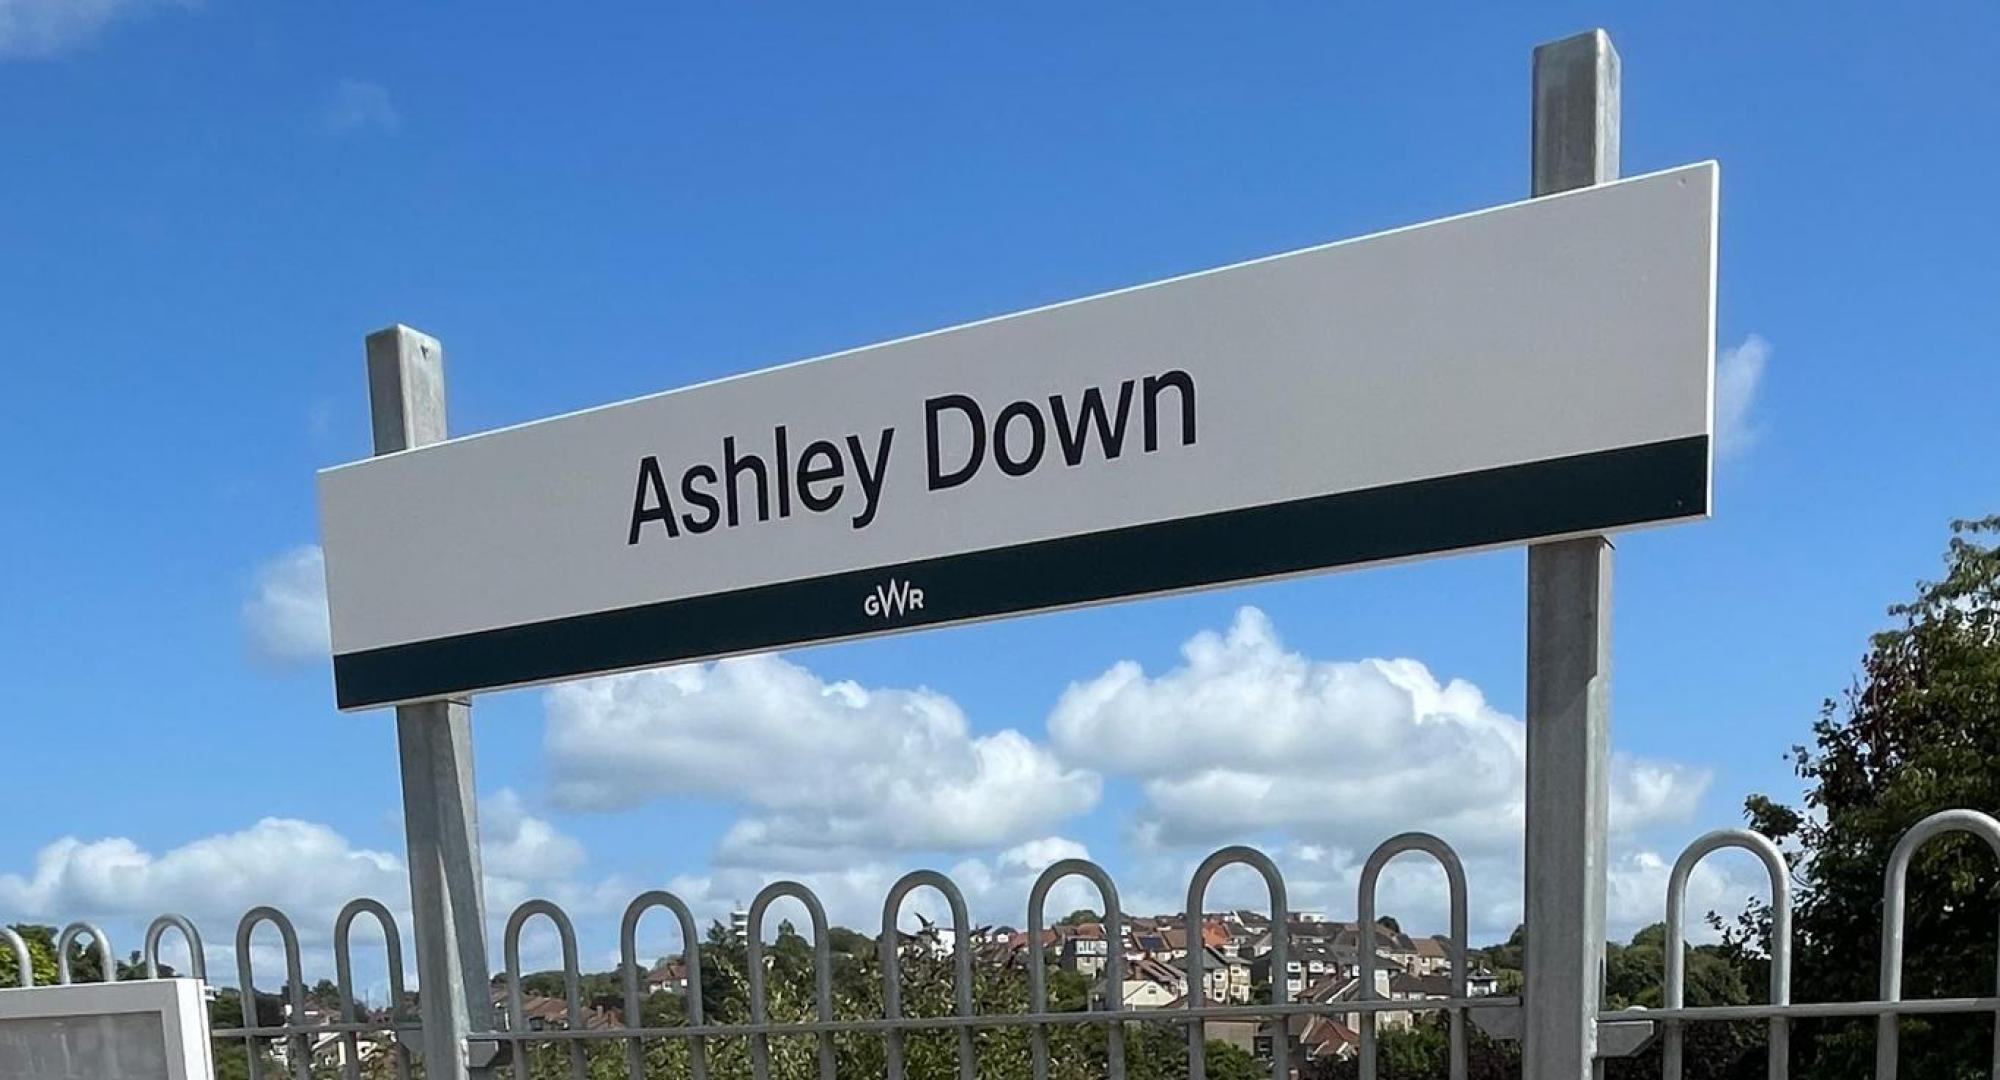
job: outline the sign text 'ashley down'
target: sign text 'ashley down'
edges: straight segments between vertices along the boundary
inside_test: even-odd
[[[894,425],[866,435],[855,433],[801,439],[787,424],[777,424],[761,443],[726,434],[714,459],[681,464],[673,482],[657,454],[640,458],[626,541],[634,546],[649,538],[670,539],[805,514],[846,513],[853,529],[865,529],[877,516],[897,439]],[[1092,461],[1112,461],[1134,448],[1149,454],[1172,442],[1191,447],[1197,440],[1196,383],[1185,370],[1172,370],[1140,379],[1126,379],[1113,388],[1091,387],[1072,397],[1054,393],[1044,400],[1015,400],[993,411],[966,394],[946,394],[923,401],[925,490],[938,491],[963,485],[990,466],[1007,477],[1023,477],[1042,467],[1081,467]]]

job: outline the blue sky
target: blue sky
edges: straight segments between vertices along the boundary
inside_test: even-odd
[[[1740,419],[1718,464],[1713,521],[1625,536],[1618,550],[1614,727],[1632,817],[1617,839],[1626,927],[1656,917],[1658,865],[1703,828],[1732,822],[1744,793],[1796,791],[1783,759],[1899,597],[1937,566],[1949,519],[1994,511],[1996,220],[1989,207],[2000,107],[1985,73],[2000,14],[1974,4],[1790,16],[1736,4],[1633,8],[1554,4],[1429,15],[1253,4],[1210,15],[1152,5],[877,6],[865,14],[800,5],[699,13],[630,4],[554,14],[544,6],[0,0],[0,303],[6,418],[0,432],[0,701],[17,760],[0,800],[0,919],[93,916],[120,926],[164,905],[190,909],[222,940],[235,911],[277,899],[313,922],[352,891],[396,888],[402,845],[392,719],[338,714],[313,636],[314,471],[368,452],[362,335],[400,319],[445,341],[454,431],[475,431],[1123,285],[1513,200],[1527,192],[1528,55],[1534,43],[1603,24],[1623,54],[1626,174],[1714,157],[1723,163],[1719,346]],[[1508,785],[1464,789],[1410,758],[1503,770],[1522,709],[1524,555],[1506,551],[814,650],[744,669],[649,677],[611,705],[580,688],[482,697],[476,709],[479,778],[497,859],[496,904],[547,891],[578,907],[604,953],[603,913],[640,888],[671,881],[717,911],[776,874],[807,874],[858,922],[895,870],[928,863],[988,875],[980,902],[1014,922],[1037,861],[1085,848],[1164,906],[1213,837],[1185,838],[1203,783],[1136,753],[1155,733],[1121,714],[1065,706],[1066,687],[1140,675],[1128,703],[1219,702],[1177,732],[1228,748],[1273,687],[1292,696],[1299,740],[1279,763],[1245,750],[1228,775],[1288,807],[1271,828],[1222,830],[1278,850],[1304,905],[1351,913],[1351,866],[1399,812],[1447,833],[1506,816]],[[809,856],[772,838],[817,824],[869,830],[898,796],[961,807],[971,824]],[[1475,837],[1475,924],[1504,932],[1519,906],[1507,841]],[[693,745],[702,770],[655,769],[604,796],[608,753],[640,762]],[[1346,679],[1390,704],[1352,716],[1299,689]],[[895,754],[845,750],[813,720],[877,734]],[[778,684],[831,711],[756,712]],[[1441,911],[1421,874],[1385,910]],[[1237,627],[1211,671],[1182,645]],[[1344,768],[1395,778],[1384,809]],[[1038,813],[988,798],[1021,777]],[[1708,884],[1716,898],[1747,894],[1726,864]]]

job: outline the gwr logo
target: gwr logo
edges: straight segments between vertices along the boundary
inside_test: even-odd
[[[924,603],[924,591],[910,583],[892,579],[885,585],[878,585],[864,601],[863,607],[865,615],[894,618],[911,611],[922,610]]]

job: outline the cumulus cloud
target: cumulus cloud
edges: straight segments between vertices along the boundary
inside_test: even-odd
[[[172,909],[216,930],[230,928],[247,909],[262,904],[278,906],[300,922],[302,933],[315,926],[329,932],[334,914],[349,897],[373,896],[393,905],[407,893],[401,860],[392,854],[357,847],[327,825],[293,819],[266,818],[245,829],[206,837],[157,854],[122,836],[88,841],[68,836],[43,847],[28,874],[0,874],[0,908],[30,918],[147,918]]]
[[[1733,456],[1747,451],[1757,439],[1758,431],[1753,422],[1752,412],[1771,353],[1771,345],[1761,335],[1751,334],[1736,346],[1723,350],[1717,358],[1714,394],[1716,451],[1719,456]]]
[[[701,912],[744,906],[768,880],[791,875],[818,889],[836,920],[871,927],[882,895],[916,852],[961,855],[949,868],[981,921],[1024,922],[1026,893],[1039,869],[1083,849],[1051,832],[1057,823],[1096,804],[1100,774],[1136,781],[1135,829],[1116,869],[1129,911],[1178,910],[1194,866],[1213,845],[1242,839],[1265,844],[1281,861],[1296,905],[1350,917],[1361,866],[1375,842],[1410,828],[1428,829],[1452,841],[1468,864],[1475,939],[1503,938],[1520,919],[1525,728],[1466,681],[1442,679],[1414,659],[1325,661],[1288,651],[1263,613],[1246,607],[1226,631],[1195,634],[1172,669],[1154,674],[1129,661],[1067,689],[1048,718],[1049,748],[1013,731],[977,737],[952,701],[929,690],[882,690],[826,680],[782,659],[756,658],[573,684],[546,697],[554,799],[570,807],[611,810],[677,794],[722,798],[745,812],[726,833],[710,869],[673,882]],[[1613,930],[1622,934],[1658,918],[1665,881],[1653,872],[1662,861],[1635,843],[1646,828],[1687,820],[1709,780],[1707,772],[1678,762],[1614,759]],[[1382,880],[1381,909],[1441,931],[1447,911],[1441,875],[1418,859],[1397,861]],[[1261,881],[1247,871],[1218,878],[1208,906],[1264,906]],[[1050,907],[1102,906],[1084,882],[1068,882]]]
[[[330,130],[340,133],[370,130],[392,133],[400,129],[401,117],[387,88],[372,81],[342,78],[334,87],[324,108],[324,120]]]
[[[1744,910],[1748,902],[1769,900],[1769,881],[1761,864],[1745,852],[1723,851],[1705,859],[1690,873],[1685,896],[1685,932],[1692,942],[1711,942],[1719,937],[1706,920],[1710,912],[1720,913],[1727,919]],[[1667,884],[1676,855],[1636,849],[1613,857],[1607,876],[1607,924],[1615,937],[1625,937],[1638,928],[1664,920]]]
[[[277,665],[289,665],[327,659],[331,650],[323,551],[315,544],[292,549],[264,563],[256,572],[252,595],[242,605],[241,616],[249,648],[257,659]]]
[[[0,57],[41,58],[55,56],[90,43],[113,24],[159,8],[190,8],[198,6],[198,0],[0,0]]]
[[[1439,833],[1464,852],[1496,852],[1517,846],[1522,826],[1526,733],[1522,722],[1491,707],[1477,687],[1462,680],[1443,681],[1415,659],[1324,661],[1286,650],[1264,613],[1244,607],[1225,633],[1201,632],[1184,644],[1180,666],[1155,676],[1129,660],[1065,691],[1049,719],[1051,737],[1064,758],[1139,778],[1144,793],[1141,834],[1162,845],[1194,845],[1277,829],[1316,843],[1363,849],[1394,833],[1415,827]],[[1673,763],[1620,758],[1613,762],[1613,828],[1627,830],[1687,818],[1709,780],[1707,772]]]
[[[560,831],[551,823],[528,813],[524,802],[516,791],[503,789],[480,802],[483,868],[489,877],[497,876],[529,881],[561,880],[581,869],[587,858],[582,843]]]
[[[716,857],[722,864],[787,869],[829,868],[886,852],[965,852],[1002,847],[1048,833],[1060,822],[1095,805],[1101,785],[1093,771],[1063,765],[1047,748],[1012,729],[974,736],[962,711],[949,697],[926,689],[867,688],[850,681],[829,682],[787,660],[766,656],[617,676],[557,687],[547,694],[547,748],[557,804],[572,808],[617,809],[665,796],[694,795],[724,799],[749,811],[723,838]]]
[[[0,910],[8,921],[23,919],[59,924],[81,919],[105,925],[121,954],[138,946],[145,924],[164,911],[186,915],[203,931],[211,977],[233,984],[235,928],[245,912],[262,904],[277,907],[294,922],[309,972],[329,970],[333,923],[344,903],[359,896],[377,899],[391,909],[409,940],[408,878],[402,856],[357,845],[328,824],[270,816],[244,829],[211,835],[156,853],[125,837],[61,838],[43,846],[27,872],[0,873]],[[547,895],[579,914],[598,915],[619,910],[638,889],[614,879],[586,883],[575,876],[587,862],[583,846],[528,810],[517,793],[503,788],[480,803],[490,940],[497,943],[499,928],[513,907],[530,896]],[[260,928],[252,956],[264,979],[283,968],[275,933]],[[177,937],[162,959],[173,964],[179,948]],[[363,920],[362,935],[373,935],[373,925]],[[371,955],[364,964],[370,971],[379,966]],[[548,958],[529,953],[538,966]]]

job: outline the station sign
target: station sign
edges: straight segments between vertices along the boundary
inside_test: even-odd
[[[1704,163],[1215,269],[344,465],[321,473],[320,493],[338,704],[360,708],[1350,566],[1601,532],[1706,515],[1709,510],[1718,170]]]

